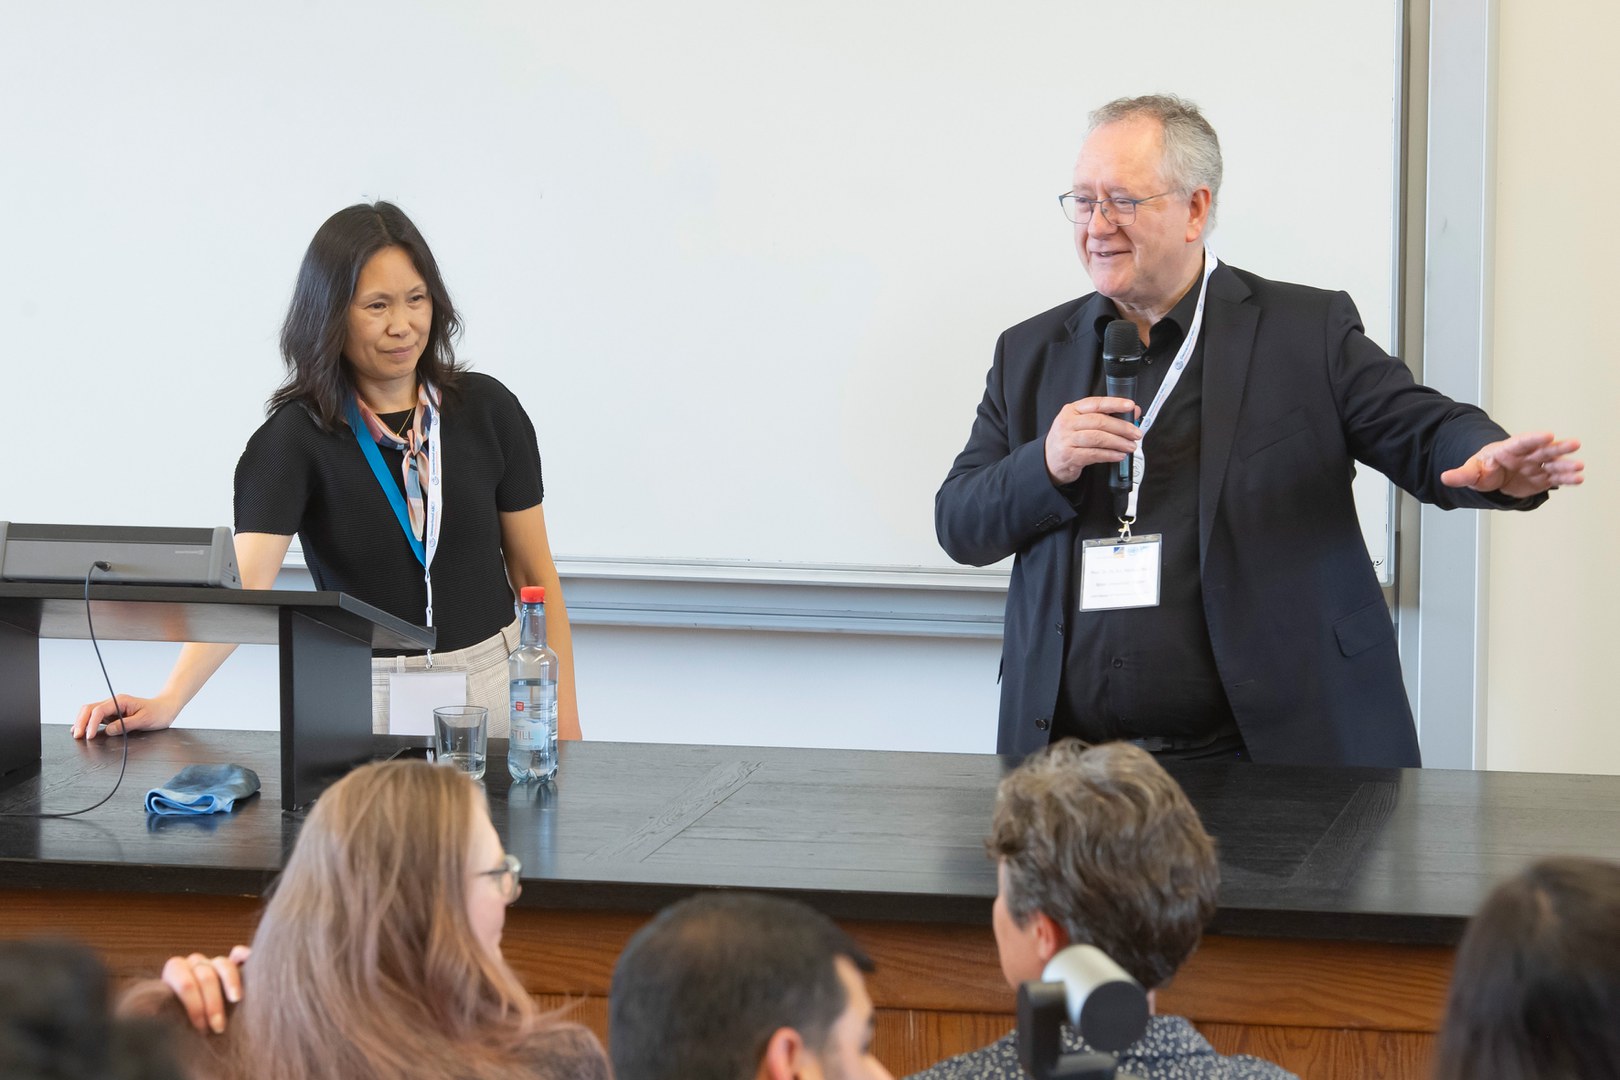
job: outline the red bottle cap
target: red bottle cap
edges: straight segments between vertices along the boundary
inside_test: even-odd
[[[543,603],[545,596],[545,591],[544,587],[538,586],[525,586],[520,589],[520,601],[525,604],[534,603]]]

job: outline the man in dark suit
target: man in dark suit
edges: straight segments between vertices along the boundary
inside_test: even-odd
[[[1367,339],[1348,296],[1269,280],[1220,264],[1204,245],[1222,175],[1218,140],[1196,107],[1175,97],[1118,100],[1096,111],[1063,203],[1095,292],[1016,325],[1002,334],[971,435],[936,497],[936,529],[943,548],[958,561],[982,566],[1016,554],[1006,609],[998,753],[1026,753],[1066,734],[1095,742],[1124,738],[1162,755],[1319,764],[1418,765],[1418,744],[1400,673],[1395,634],[1357,526],[1350,485],[1355,461],[1375,467],[1417,497],[1444,507],[1534,508],[1557,486],[1581,482],[1578,442],[1538,432],[1511,437],[1482,412],[1415,383],[1406,367]],[[1103,395],[1101,336],[1115,319],[1131,323],[1145,349],[1136,401]],[[1109,490],[1107,474],[1129,455],[1136,458],[1137,485],[1129,498]]]

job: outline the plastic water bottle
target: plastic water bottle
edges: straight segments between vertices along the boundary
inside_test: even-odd
[[[546,646],[544,587],[528,586],[521,589],[520,644],[509,658],[510,712],[508,765],[511,778],[521,781],[550,779],[557,770],[557,677],[559,662],[555,653]]]

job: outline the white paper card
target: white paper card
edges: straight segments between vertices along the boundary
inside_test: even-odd
[[[1080,611],[1090,611],[1156,606],[1160,601],[1160,573],[1162,549],[1162,534],[1148,534],[1127,539],[1101,539],[1084,541],[1082,548]]]
[[[389,734],[433,736],[434,732],[433,710],[440,707],[467,704],[467,675],[465,671],[447,670],[389,673]]]

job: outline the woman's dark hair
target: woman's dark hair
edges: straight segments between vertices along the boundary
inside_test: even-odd
[[[324,430],[334,430],[341,421],[345,402],[354,385],[342,354],[346,336],[348,311],[361,269],[374,254],[388,247],[399,247],[407,254],[426,285],[433,307],[428,339],[417,369],[419,376],[446,392],[454,389],[461,369],[454,360],[453,343],[462,327],[429,247],[416,226],[396,205],[383,201],[352,205],[330,216],[316,232],[303,258],[280,338],[281,353],[290,374],[266,403],[269,413],[291,402],[303,403]]]
[[[1585,858],[1563,857],[1542,860],[1495,889],[1468,927],[1458,951],[1444,1024],[1437,1047],[1437,1080],[1558,1080],[1620,1076],[1620,864]]]
[[[137,1020],[114,1019],[109,1008],[110,981],[106,969],[91,950],[65,941],[0,942],[0,1075],[10,1080],[180,1080],[185,1075],[163,1030]]]

